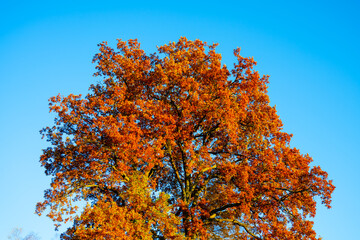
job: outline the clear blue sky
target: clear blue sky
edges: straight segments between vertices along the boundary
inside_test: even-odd
[[[206,41],[219,43],[218,52],[223,53],[223,60],[229,67],[233,61],[232,50],[239,46],[244,56],[253,56],[258,63],[257,69],[263,74],[270,74],[269,93],[272,105],[276,105],[286,131],[294,134],[292,145],[313,156],[315,165],[319,165],[328,172],[336,187],[333,197],[333,208],[329,211],[320,205],[315,220],[315,227],[319,235],[328,240],[358,239],[360,186],[360,159],[359,155],[360,117],[360,14],[360,4],[358,0],[330,1],[247,1],[138,1],[134,4],[129,1],[2,1],[0,9],[0,82],[0,185],[1,189],[0,208],[0,239],[6,239],[13,227],[22,227],[25,233],[34,231],[44,240],[55,239],[52,223],[46,216],[38,217],[34,212],[36,202],[42,200],[43,192],[49,185],[50,179],[46,177],[39,163],[40,150],[48,145],[40,138],[39,130],[43,127],[52,124],[53,116],[48,113],[48,98],[56,94],[85,93],[93,81],[94,65],[90,62],[97,51],[97,44],[107,40],[113,47],[117,38],[127,39],[137,38],[148,53],[155,51],[155,46],[178,40],[180,36]]]

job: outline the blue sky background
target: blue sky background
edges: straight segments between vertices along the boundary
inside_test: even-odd
[[[341,1],[240,1],[139,1],[135,3],[128,1],[3,1],[0,6],[0,185],[1,189],[0,206],[0,239],[6,239],[14,227],[23,227],[24,233],[35,232],[44,240],[57,239],[52,223],[47,217],[34,215],[35,203],[43,199],[43,192],[49,185],[50,179],[46,177],[39,163],[40,150],[48,145],[41,137],[38,130],[53,123],[53,115],[48,113],[48,99],[56,94],[86,93],[90,84],[96,81],[92,76],[95,70],[91,59],[97,51],[97,44],[107,40],[114,47],[117,38],[124,39],[137,38],[148,53],[154,52],[157,46],[178,40],[180,36],[220,44],[217,49],[223,56],[223,62],[230,66],[234,60],[232,53],[234,48],[241,47],[243,56],[253,56],[258,63],[257,69],[262,74],[270,75],[269,93],[272,104],[276,106],[284,125],[284,130],[294,134],[292,145],[313,157],[315,165],[319,165],[328,172],[336,187],[331,211],[319,205],[315,223],[316,232],[326,240],[358,239],[360,207],[359,141],[360,131],[360,60],[360,2],[347,0]]]

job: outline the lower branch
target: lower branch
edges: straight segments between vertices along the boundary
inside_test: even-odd
[[[250,232],[249,226],[244,223],[241,222],[237,220],[229,219],[219,219],[213,218],[212,221],[221,222],[227,222],[232,223],[241,227],[245,229],[246,232],[254,238],[257,239],[261,240],[263,238],[261,238],[256,235],[251,231]]]

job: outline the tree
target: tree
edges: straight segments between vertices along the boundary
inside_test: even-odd
[[[8,237],[8,239],[13,240],[39,240],[40,238],[34,233],[30,233],[28,234],[24,237],[22,237],[22,232],[23,232],[22,228],[14,228],[11,233]]]
[[[84,98],[80,95],[58,96],[50,98],[50,111],[57,113],[54,126],[44,128],[41,132],[53,146],[44,149],[40,160],[46,174],[52,176],[51,188],[45,192],[45,200],[37,205],[38,215],[48,209],[48,216],[58,223],[72,221],[74,225],[61,235],[62,239],[280,239],[317,239],[310,217],[315,217],[317,196],[329,208],[334,187],[319,166],[310,167],[311,157],[290,146],[291,135],[282,131],[282,123],[277,114],[275,108],[270,106],[267,91],[268,76],[261,76],[253,68],[256,63],[252,58],[245,58],[240,55],[240,48],[233,51],[237,61],[232,70],[221,64],[221,55],[215,51],[216,44],[210,45],[199,40],[191,41],[181,37],[178,42],[158,47],[158,53],[146,55],[136,40],[122,41],[118,39],[117,49],[113,49],[105,43],[99,44],[100,52],[94,56],[93,62],[97,63],[95,76],[101,77],[102,81],[89,87],[90,93]],[[76,207],[79,199],[88,203],[82,212]]]

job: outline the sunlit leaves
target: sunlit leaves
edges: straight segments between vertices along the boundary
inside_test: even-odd
[[[100,52],[94,56],[97,71],[96,76],[104,78],[100,83],[90,86],[90,93],[83,98],[79,95],[57,96],[50,99],[50,110],[57,114],[54,126],[42,129],[42,135],[53,145],[42,152],[41,163],[47,174],[53,177],[50,189],[46,191],[44,201],[36,206],[39,214],[45,211],[56,222],[74,220],[74,226],[61,236],[65,239],[172,239],[194,238],[235,239],[316,239],[316,235],[308,218],[316,215],[315,197],[320,197],[326,206],[330,208],[331,194],[334,189],[325,172],[318,167],[309,167],[312,158],[289,146],[291,135],[282,131],[282,123],[276,113],[275,108],[270,106],[267,91],[268,77],[259,75],[253,68],[256,63],[253,59],[241,57],[239,48],[234,51],[237,61],[232,70],[221,64],[221,55],[215,52],[216,45],[209,45],[199,40],[190,41],[182,37],[178,42],[158,47],[158,53],[147,55],[136,40],[118,41],[117,49],[113,49],[105,43],[99,44]],[[88,203],[82,212],[76,209],[79,199]]]

